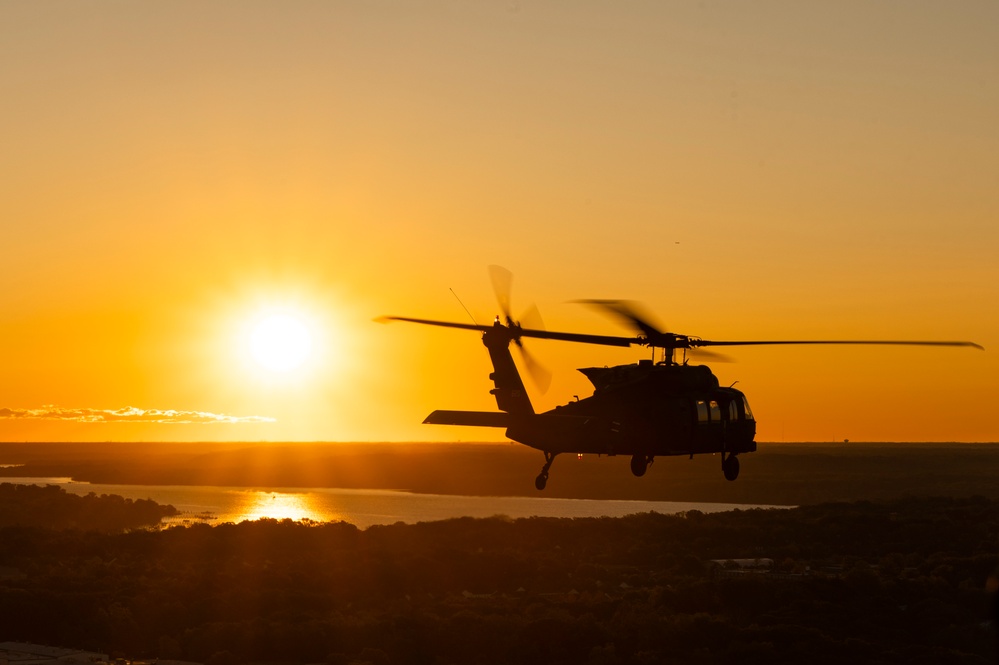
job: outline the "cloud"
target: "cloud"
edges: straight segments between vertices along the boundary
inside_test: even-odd
[[[0,408],[0,419],[39,420],[91,423],[147,423],[180,424],[249,423],[275,423],[277,419],[261,416],[236,416],[199,411],[189,411],[150,409],[142,409],[130,406],[115,410],[83,408],[67,408],[49,405],[36,409],[22,409]]]

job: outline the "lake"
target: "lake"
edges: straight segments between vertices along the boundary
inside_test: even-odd
[[[320,488],[251,488],[204,486],[171,486],[96,484],[74,481],[69,478],[0,478],[3,483],[56,485],[73,494],[114,494],[130,499],[149,499],[176,507],[182,514],[164,521],[169,524],[187,524],[197,522],[215,524],[264,518],[324,521],[345,521],[362,528],[399,522],[412,523],[467,517],[481,518],[502,515],[512,518],[531,517],[615,517],[648,512],[671,514],[694,510],[706,513],[755,508],[786,507],[782,506],[750,506],[738,504],[682,502],[570,499],[535,497],[490,497],[420,494],[403,491]]]

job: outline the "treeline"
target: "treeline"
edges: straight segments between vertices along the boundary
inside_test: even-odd
[[[164,506],[147,499],[133,500],[114,495],[98,495],[91,493],[85,496],[72,495],[55,485],[42,486],[1,483],[0,488],[0,527],[22,525],[44,525],[49,528],[105,531],[109,532],[157,526],[162,518],[180,514],[173,506]]]
[[[273,520],[114,534],[18,527],[0,528],[0,637],[141,657],[179,658],[222,665],[252,661],[347,664],[554,663],[980,663],[995,662],[986,581],[995,569],[999,534],[998,503],[987,499],[917,499],[882,503],[838,503],[790,509],[675,515],[642,514],[620,519],[461,519],[412,525],[375,526],[363,531],[344,523],[315,524]],[[740,571],[712,559],[772,558],[772,570]]]

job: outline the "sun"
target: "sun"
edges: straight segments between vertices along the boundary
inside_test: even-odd
[[[269,371],[283,373],[299,368],[312,356],[312,335],[303,318],[293,313],[281,312],[266,315],[255,323],[250,334],[249,342],[250,354],[257,365]]]

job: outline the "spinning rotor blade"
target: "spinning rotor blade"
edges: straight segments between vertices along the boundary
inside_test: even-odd
[[[488,268],[493,287],[501,312],[508,323],[512,322],[511,306],[510,308],[513,275],[509,270],[497,265],[490,265]]]
[[[709,361],[715,363],[732,363],[736,362],[734,359],[727,355],[694,347],[687,349],[687,355],[691,358],[700,361]]]
[[[536,359],[518,339],[517,344],[526,368],[534,383],[542,394],[546,394],[552,382],[552,373]],[[527,325],[529,329],[544,330],[545,326],[537,306],[533,303],[522,316],[518,325]]]
[[[969,347],[984,351],[984,347],[976,343],[968,341],[927,341],[905,340],[788,340],[774,341],[770,340],[762,341],[714,341],[690,339],[689,343],[691,347],[711,346],[740,346],[763,345],[893,345],[916,346],[953,347]]]
[[[476,330],[482,332],[488,330],[493,326],[489,326],[474,324],[469,324],[421,319],[408,317],[390,316],[384,316],[374,319],[379,323],[388,323],[394,321],[401,321],[429,325],[470,330]]]
[[[545,330],[545,326],[538,308],[535,304],[532,304],[525,313],[521,316],[520,323],[527,328],[538,330]]]
[[[538,389],[542,394],[546,394],[551,385],[552,375],[551,371],[538,362],[534,357],[523,345],[518,347],[520,351],[524,365]]]
[[[574,301],[575,302],[592,306],[603,311],[608,312],[620,319],[643,334],[652,345],[659,339],[665,334],[656,326],[650,323],[648,315],[640,311],[641,307],[638,303],[622,300],[607,300],[591,299]]]
[[[627,347],[634,344],[639,345],[647,343],[643,338],[636,338],[571,333],[526,329],[519,329],[518,334],[523,337],[527,337],[601,345]]]
[[[511,339],[519,350],[526,370],[542,394],[546,393],[551,384],[552,376],[551,372],[536,360],[532,354],[527,351],[521,339],[524,335],[521,323],[513,320],[511,310],[512,272],[498,265],[490,265],[488,268],[494,291],[502,314],[510,331]],[[544,331],[544,325],[537,307],[533,304],[524,315],[521,320],[528,322],[528,328]]]
[[[627,347],[633,344],[644,344],[645,340],[638,338],[632,338],[557,332],[541,330],[514,328],[498,326],[511,331],[511,337],[527,337],[603,345]],[[379,322],[386,323],[393,321],[401,321],[421,324],[483,332],[496,329],[496,325],[482,325],[440,321],[398,316],[383,316],[375,320]]]
[[[590,305],[606,311],[623,320],[643,333],[645,339],[632,342],[639,344],[644,343],[652,347],[679,349],[685,348],[692,350],[702,347],[711,346],[793,345],[893,345],[949,347],[968,347],[984,350],[984,347],[973,342],[961,341],[882,340],[771,340],[749,341],[710,341],[662,331],[649,322],[649,317],[640,312],[640,307],[630,301],[612,300],[582,300],[577,302]],[[712,360],[719,362],[728,362],[731,360],[721,354]]]

